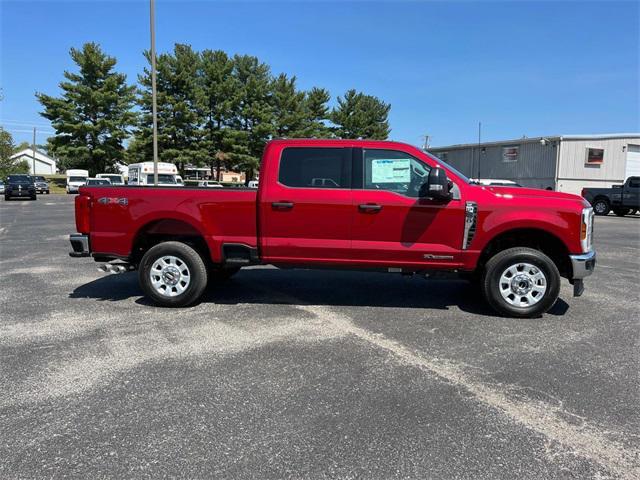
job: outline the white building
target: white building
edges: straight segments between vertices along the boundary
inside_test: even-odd
[[[35,173],[34,170],[33,148],[27,148],[11,156],[10,159],[16,162],[26,161],[29,166],[29,174],[44,175],[56,174],[57,172],[56,160],[42,152],[41,152],[36,149],[35,156]]]
[[[430,152],[472,178],[509,179],[527,187],[549,189],[577,194],[585,187],[608,187],[613,184],[622,184],[628,176],[640,175],[640,133],[624,133],[620,134],[580,135],[564,135],[530,138],[475,144],[456,145],[428,148]]]

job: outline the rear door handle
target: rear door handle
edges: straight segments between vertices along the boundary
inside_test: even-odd
[[[382,206],[377,204],[360,204],[358,207],[360,211],[365,212],[369,212],[374,213],[379,212],[382,208]]]
[[[271,206],[275,209],[280,209],[285,210],[293,208],[294,204],[293,202],[289,202],[284,201],[280,202],[273,202]]]

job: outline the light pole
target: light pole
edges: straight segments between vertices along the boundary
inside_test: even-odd
[[[150,0],[150,21],[151,43],[151,71],[152,93],[152,111],[153,133],[153,151],[154,173],[154,186],[158,186],[158,152],[157,129],[157,112],[156,89],[156,63],[155,40],[155,0]]]
[[[32,152],[33,173],[34,177],[36,174],[36,127],[33,127],[33,131]]]

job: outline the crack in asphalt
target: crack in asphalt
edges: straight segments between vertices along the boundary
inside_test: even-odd
[[[507,393],[512,387],[507,385],[488,385],[470,375],[455,362],[438,358],[428,358],[381,334],[371,332],[354,324],[349,317],[323,306],[299,306],[304,310],[330,322],[333,326],[361,340],[386,351],[402,364],[418,368],[442,379],[453,385],[463,388],[482,404],[501,412],[514,421],[540,434],[550,440],[555,441],[570,449],[574,454],[596,462],[621,478],[632,479],[640,478],[640,449],[627,449],[617,441],[607,438],[604,431],[584,421],[579,425],[572,424],[562,418],[573,414],[564,410],[561,401],[557,406],[541,401],[534,401],[510,397]]]

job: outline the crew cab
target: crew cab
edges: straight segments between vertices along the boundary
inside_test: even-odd
[[[242,267],[254,264],[270,264],[283,267],[328,267],[378,270],[408,274],[431,274],[435,271],[461,275],[477,283],[489,304],[502,315],[518,317],[537,317],[553,306],[559,295],[561,276],[570,280],[575,297],[583,294],[583,279],[594,271],[596,254],[592,246],[593,210],[580,196],[532,189],[473,185],[465,176],[437,158],[417,148],[402,143],[358,140],[298,140],[273,140],[266,145],[261,163],[259,188],[188,188],[171,190],[147,187],[82,187],[76,201],[76,234],[71,234],[72,257],[92,256],[98,262],[107,262],[101,269],[113,273],[136,269],[144,293],[160,306],[186,306],[198,300],[210,279],[228,278]]]
[[[593,207],[596,215],[608,215],[611,210],[618,216],[624,216],[628,214],[633,214],[640,210],[640,177],[636,176],[628,177],[623,185],[612,185],[611,188],[583,188],[581,194]]]

